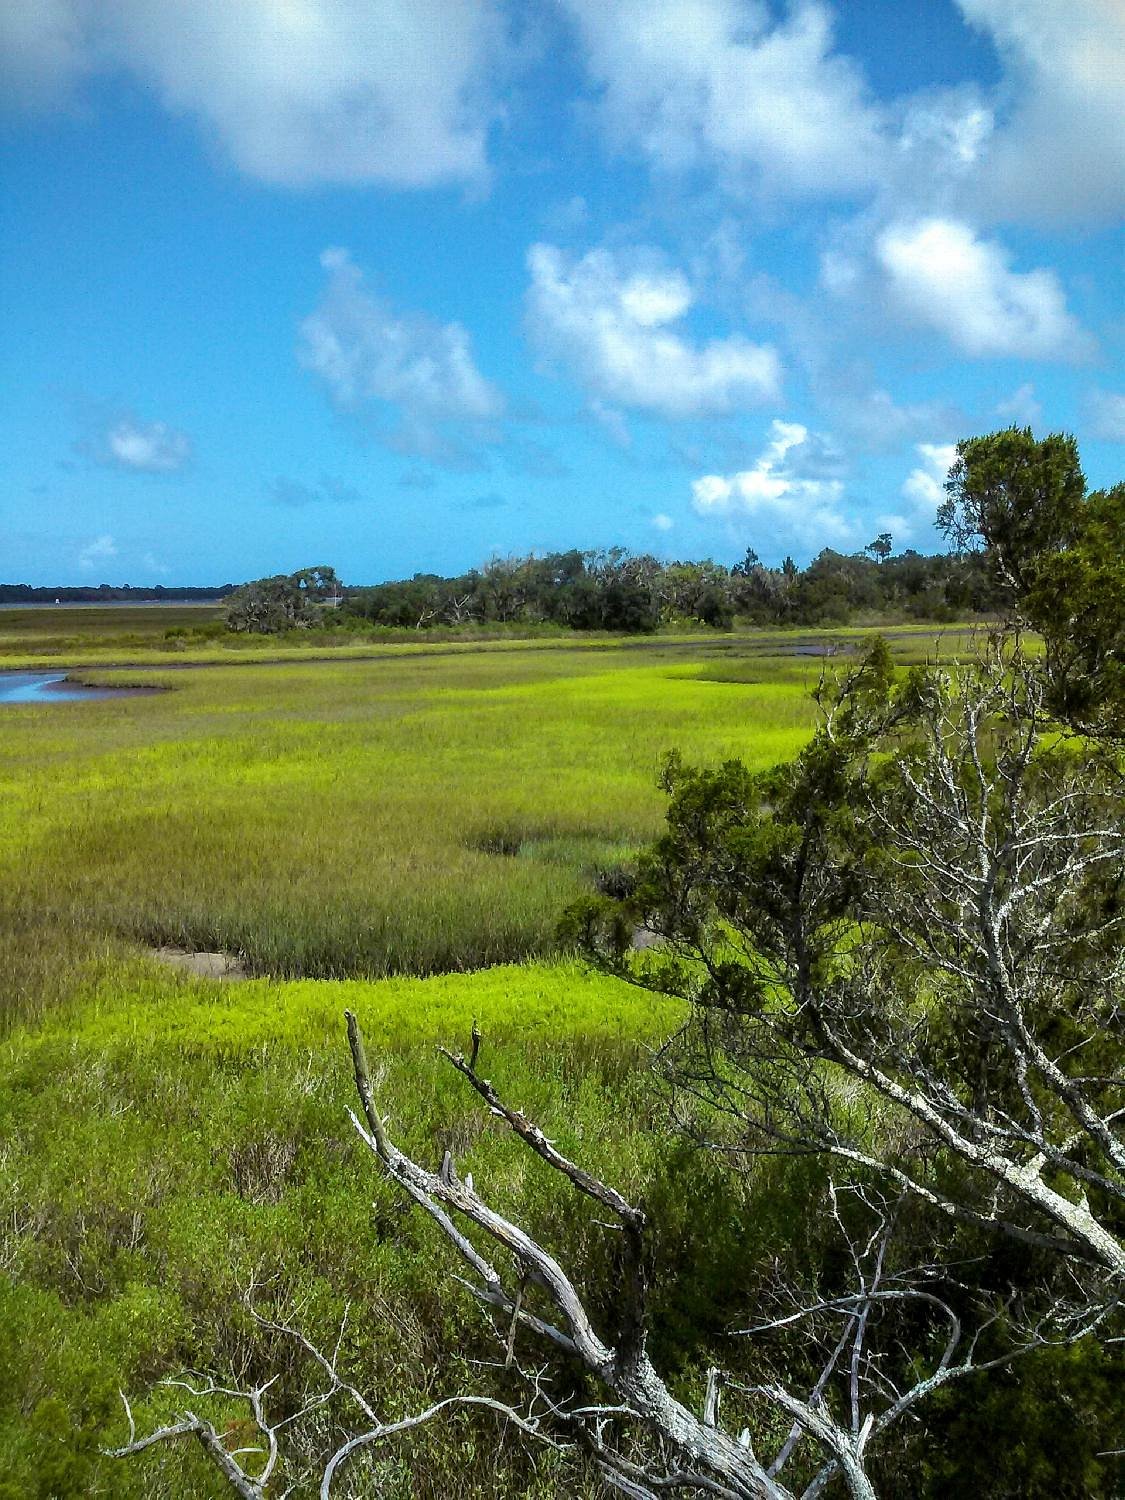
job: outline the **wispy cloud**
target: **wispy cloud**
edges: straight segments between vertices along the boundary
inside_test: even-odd
[[[269,497],[278,505],[296,508],[328,504],[356,504],[363,498],[358,490],[342,481],[328,476],[322,476],[313,485],[279,475],[268,488]]]
[[[81,569],[88,571],[116,556],[118,551],[114,538],[108,534],[101,534],[81,548],[78,554],[78,564]]]
[[[28,4],[14,3],[0,6],[1,97],[18,108],[39,109],[58,103],[92,64],[87,8],[76,0],[38,0]]]
[[[0,53],[4,54],[8,94],[21,104],[42,104],[62,95],[87,72],[124,69],[149,88],[170,112],[196,118],[244,173],[283,186],[330,182],[423,186],[448,181],[481,181],[486,174],[486,135],[496,111],[491,87],[508,54],[500,7],[494,0],[413,0],[407,7],[392,0],[237,0],[160,0],[159,5],[123,0],[18,0],[0,7]]]
[[[1089,392],[1086,403],[1091,423],[1092,436],[1107,442],[1125,443],[1125,393],[1117,393],[1100,390]]]
[[[193,446],[189,436],[161,421],[143,423],[127,416],[114,421],[102,435],[95,451],[99,461],[110,466],[137,473],[166,474],[181,470],[192,460]]]
[[[506,404],[500,390],[483,376],[474,362],[469,333],[458,323],[443,324],[421,314],[399,312],[365,288],[363,274],[344,249],[328,249],[320,257],[328,279],[319,307],[300,324],[299,355],[302,365],[322,381],[339,409],[367,417],[380,427],[389,447],[440,462],[463,466],[471,457],[472,444],[487,440],[486,426],[502,416]]]
[[[1035,426],[1042,418],[1042,406],[1036,395],[1034,385],[1029,382],[1024,382],[1007,397],[998,402],[995,409],[997,415],[1019,426]]]
[[[1051,0],[956,0],[967,20],[989,34],[999,53],[1006,75],[1000,101],[1003,113],[974,182],[975,206],[981,215],[1014,217],[1040,222],[1115,222],[1125,209],[1125,16],[1120,0],[1075,0],[1070,5]]]
[[[912,538],[932,527],[935,522],[938,508],[945,498],[944,486],[950,470],[956,459],[956,445],[949,444],[922,443],[915,446],[921,463],[911,470],[901,488],[901,496],[905,503],[901,513],[883,515],[878,522],[900,538]]]
[[[956,0],[967,22],[990,36],[1003,72],[995,86],[967,83],[905,91],[887,101],[876,97],[860,61],[837,46],[834,22],[843,5],[810,0],[784,8],[722,0],[561,0],[576,27],[598,111],[615,146],[635,152],[662,173],[705,174],[727,195],[759,190],[774,198],[869,199],[916,213],[955,207],[977,219],[1017,218],[1060,222],[1115,221],[1125,208],[1125,134],[1120,127],[1125,66],[1125,8],[1116,0]]]

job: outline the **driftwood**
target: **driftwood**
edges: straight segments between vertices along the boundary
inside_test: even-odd
[[[610,1337],[559,1255],[493,1205],[448,1153],[435,1171],[403,1153],[378,1107],[356,1016],[345,1017],[360,1109],[350,1118],[382,1170],[427,1214],[463,1263],[462,1280],[492,1322],[500,1385],[524,1399],[455,1395],[393,1423],[340,1374],[339,1349],[327,1356],[291,1326],[259,1320],[298,1343],[321,1377],[304,1406],[278,1420],[269,1415],[270,1387],[188,1386],[193,1395],[244,1399],[262,1440],[250,1472],[195,1409],[143,1438],[131,1430],[120,1457],[186,1438],[197,1441],[238,1495],[276,1495],[281,1439],[332,1399],[355,1414],[347,1434],[316,1461],[324,1500],[359,1454],[460,1407],[483,1408],[527,1439],[588,1454],[607,1487],[638,1500],[673,1494],[741,1500],[813,1500],[827,1490],[872,1500],[871,1458],[886,1433],[940,1387],[1041,1347],[1107,1331],[1120,1310],[1125,1264],[1119,1221],[1125,1195],[1121,1050],[1125,964],[1120,762],[1083,748],[1045,755],[1053,727],[1035,669],[999,648],[970,671],[929,676],[905,719],[902,699],[869,703],[861,677],[846,684],[824,713],[823,743],[848,738],[856,801],[879,858],[849,906],[837,900],[851,851],[833,846],[810,797],[806,826],[767,927],[738,929],[747,875],[709,836],[688,847],[659,898],[627,912],[662,941],[655,953],[617,952],[616,973],[653,988],[652,964],[679,964],[694,1016],[661,1057],[688,1130],[709,1126],[702,1144],[728,1152],[816,1153],[848,1177],[831,1185],[828,1207],[849,1254],[850,1284],[840,1296],[810,1297],[794,1286],[738,1335],[766,1339],[788,1329],[817,1375],[807,1389],[741,1384],[728,1369],[712,1368],[697,1411],[673,1393],[648,1355],[646,1213],[561,1150],[479,1070],[481,1037],[474,1027],[469,1056],[445,1052],[450,1064],[540,1163],[604,1213],[622,1248]],[[950,1264],[900,1265],[896,1229],[907,1206],[1033,1247],[1055,1269],[1043,1284],[988,1301],[958,1285]],[[876,788],[874,774],[906,724],[914,741]],[[588,1397],[556,1397],[550,1371],[563,1367]],[[842,1096],[879,1112],[878,1128],[858,1127]],[[690,898],[702,889],[718,915],[698,920]],[[918,1004],[914,972],[934,986],[934,1004]],[[732,941],[739,944],[738,983],[725,990]],[[895,1344],[895,1317],[913,1330],[907,1348]],[[781,1413],[784,1440],[765,1452]],[[724,1424],[723,1396],[738,1420]]]
[[[916,1404],[949,1381],[1005,1362],[1052,1339],[1050,1318],[998,1357],[978,1359],[979,1341],[1000,1310],[966,1331],[951,1299],[942,1295],[941,1267],[921,1266],[891,1274],[885,1264],[897,1207],[853,1186],[831,1190],[832,1209],[842,1234],[846,1220],[838,1206],[845,1193],[859,1198],[872,1226],[861,1243],[847,1232],[856,1287],[844,1296],[808,1304],[737,1333],[745,1338],[804,1323],[834,1327],[823,1366],[811,1390],[799,1394],[772,1383],[749,1388],[718,1367],[710,1369],[699,1412],[674,1397],[647,1355],[645,1212],[565,1155],[477,1069],[480,1039],[474,1028],[471,1057],[445,1052],[451,1064],[533,1154],[607,1213],[623,1235],[626,1250],[616,1312],[620,1332],[612,1343],[599,1331],[580,1290],[554,1254],[488,1202],[447,1153],[436,1171],[420,1165],[395,1146],[374,1094],[359,1023],[349,1011],[345,1020],[361,1110],[350,1114],[356,1131],[393,1181],[433,1220],[469,1272],[460,1279],[491,1317],[505,1375],[521,1383],[526,1399],[520,1404],[486,1395],[452,1395],[398,1421],[381,1420],[373,1404],[340,1370],[341,1331],[333,1353],[325,1353],[297,1329],[258,1313],[253,1285],[246,1301],[261,1328],[295,1341],[320,1376],[300,1408],[275,1418],[269,1411],[272,1380],[251,1389],[204,1379],[167,1382],[190,1393],[194,1403],[173,1422],[138,1438],[128,1403],[129,1438],[110,1453],[121,1459],[182,1438],[197,1441],[234,1492],[248,1500],[276,1500],[284,1438],[331,1401],[351,1408],[354,1428],[319,1463],[319,1494],[328,1500],[357,1456],[460,1408],[490,1412],[533,1442],[586,1452],[609,1488],[638,1500],[669,1494],[773,1500],[814,1499],[836,1478],[854,1500],[875,1497],[866,1462],[881,1436]],[[897,1389],[871,1342],[872,1317],[896,1304],[929,1310],[945,1327],[944,1345],[929,1371]],[[725,1391],[781,1411],[793,1423],[784,1441],[769,1456],[758,1452],[749,1426],[727,1431],[720,1416]],[[215,1397],[245,1401],[261,1443],[231,1452],[215,1426],[194,1407]],[[544,1356],[582,1367],[601,1397],[580,1403],[555,1400]],[[821,1453],[812,1481],[793,1491],[784,1477],[801,1442]],[[473,1229],[494,1247],[488,1254],[477,1247]],[[843,1400],[829,1400],[829,1386],[839,1387]]]

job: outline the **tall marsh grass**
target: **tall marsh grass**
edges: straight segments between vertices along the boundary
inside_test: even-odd
[[[0,1500],[218,1496],[215,1477],[195,1450],[163,1448],[127,1465],[99,1453],[125,1433],[118,1390],[131,1392],[140,1427],[169,1418],[179,1397],[158,1382],[191,1366],[252,1381],[278,1374],[277,1399],[298,1401],[304,1371],[246,1317],[239,1294],[253,1274],[279,1311],[329,1345],[349,1304],[343,1363],[387,1419],[482,1382],[478,1361],[496,1357],[476,1304],[453,1280],[443,1241],[373,1166],[346,1121],[353,1094],[340,1020],[345,1005],[359,1013],[380,1095],[397,1140],[430,1163],[450,1150],[497,1204],[558,1250],[601,1315],[613,1304],[615,1238],[494,1120],[433,1049],[436,1041],[462,1046],[476,1018],[489,1074],[570,1154],[647,1204],[654,1247],[652,1353],[684,1398],[698,1403],[713,1354],[737,1363],[728,1334],[771,1289],[781,1255],[792,1278],[812,1283],[825,1259],[809,1217],[820,1170],[805,1160],[764,1162],[740,1180],[675,1138],[648,1072],[649,1050],[678,1024],[676,1003],[561,963],[553,948],[559,911],[596,869],[623,859],[661,826],[656,770],[668,749],[712,763],[735,754],[758,767],[792,756],[809,734],[819,663],[754,639],[627,648],[490,645],[353,660],[126,673],[169,690],[132,699],[0,709],[0,1079]],[[353,1492],[394,1500],[510,1495],[545,1500],[602,1493],[588,1471],[533,1452],[490,1419],[467,1416],[373,1457]],[[167,942],[237,951],[260,976],[242,983],[189,980],[144,951]]]
[[[336,1328],[346,1302],[352,1306],[344,1358],[382,1410],[406,1412],[430,1390],[468,1389],[477,1378],[468,1361],[488,1356],[480,1318],[451,1281],[442,1248],[367,1157],[346,1120],[354,1091],[343,1038],[342,1008],[355,1008],[365,1029],[381,1098],[403,1143],[429,1160],[449,1149],[469,1159],[494,1198],[559,1240],[595,1283],[605,1280],[614,1245],[589,1214],[562,1199],[433,1049],[436,1040],[463,1045],[473,1018],[482,1025],[489,1067],[565,1147],[618,1178],[640,1182],[657,1163],[656,1105],[642,1091],[645,1046],[675,1022],[674,1007],[570,968],[499,968],[475,975],[375,983],[199,983],[179,978],[154,961],[108,955],[91,962],[68,1007],[0,1046],[0,1497],[208,1496],[217,1494],[208,1466],[187,1450],[128,1465],[106,1460],[97,1452],[122,1426],[118,1387],[135,1394],[144,1423],[170,1413],[177,1395],[147,1388],[188,1365],[218,1370],[276,1365],[287,1386],[298,1377],[287,1352],[257,1338],[240,1301],[252,1273],[266,1284],[266,1295],[319,1338]],[[457,1494],[471,1472],[477,1492],[555,1494],[500,1431],[454,1424],[458,1461],[450,1468],[449,1433],[387,1456],[380,1496]]]
[[[762,680],[731,685],[701,680],[708,658],[685,662],[681,653],[507,652],[138,675],[169,690],[128,700],[6,709],[0,727],[0,902],[6,929],[23,954],[4,996],[8,1012],[27,1013],[46,1001],[52,948],[64,959],[97,936],[234,952],[256,973],[331,978],[467,970],[551,953],[559,913],[596,866],[653,836],[663,807],[655,782],[662,755],[676,745],[693,758],[715,760],[737,753],[762,766],[792,754],[809,730],[815,664],[784,660],[758,672]]]

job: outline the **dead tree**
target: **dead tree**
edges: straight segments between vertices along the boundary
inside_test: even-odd
[[[1121,1215],[1125,1200],[1125,785],[1117,752],[1067,737],[1047,711],[1045,678],[1011,643],[994,642],[979,661],[956,670],[916,672],[895,689],[878,652],[825,700],[822,728],[796,763],[756,778],[734,763],[715,771],[670,770],[669,831],[644,860],[627,901],[590,903],[579,917],[585,947],[621,978],[690,1000],[691,1019],[661,1058],[689,1126],[719,1149],[821,1154],[875,1176],[948,1218],[1005,1234],[1063,1261],[1086,1290],[1076,1293],[1076,1322],[1117,1308],[1125,1278]],[[657,945],[638,955],[625,939],[639,925],[658,937]]]
[[[169,1382],[196,1397],[245,1401],[261,1442],[249,1449],[229,1450],[213,1422],[189,1407],[172,1423],[138,1438],[128,1404],[129,1437],[111,1456],[128,1458],[163,1442],[196,1440],[236,1494],[255,1500],[274,1495],[284,1438],[330,1403],[350,1405],[353,1419],[319,1465],[319,1494],[327,1500],[356,1457],[455,1409],[473,1407],[494,1413],[529,1439],[589,1455],[608,1488],[637,1500],[670,1494],[740,1500],[814,1500],[837,1478],[852,1500],[874,1500],[867,1462],[888,1430],[926,1397],[955,1379],[1002,1364],[1057,1337],[1049,1316],[998,1355],[981,1356],[980,1343],[1000,1309],[966,1329],[938,1265],[893,1270],[888,1259],[895,1221],[894,1205],[855,1187],[831,1190],[832,1212],[849,1245],[855,1284],[846,1295],[810,1302],[736,1333],[745,1338],[797,1326],[806,1345],[823,1348],[825,1361],[809,1391],[792,1391],[775,1382],[750,1386],[719,1367],[710,1368],[699,1411],[676,1398],[649,1358],[644,1212],[565,1155],[478,1070],[479,1033],[469,1055],[444,1054],[495,1115],[548,1167],[609,1215],[625,1246],[613,1341],[600,1330],[581,1290],[555,1255],[487,1200],[447,1154],[436,1172],[415,1162],[394,1144],[375,1098],[358,1022],[349,1011],[347,1029],[361,1111],[350,1113],[354,1128],[389,1176],[436,1224],[470,1273],[459,1279],[488,1313],[498,1348],[497,1372],[523,1389],[522,1402],[485,1395],[453,1395],[397,1422],[381,1420],[370,1400],[340,1373],[340,1342],[326,1355],[297,1329],[257,1313],[252,1286],[247,1300],[260,1326],[297,1342],[319,1375],[296,1410],[269,1415],[270,1382],[246,1389],[202,1379]],[[924,1374],[914,1362],[906,1384],[897,1385],[871,1335],[888,1311],[907,1306],[930,1313],[942,1331],[936,1354]],[[783,1442],[767,1455],[754,1442],[755,1412],[778,1410],[793,1424]],[[595,1389],[592,1399],[552,1397],[551,1362],[581,1371]],[[844,1193],[860,1197],[869,1223],[858,1238],[837,1207]],[[792,1489],[786,1474],[799,1450],[807,1470],[809,1452],[818,1453],[811,1479]],[[738,1415],[729,1429],[720,1415],[724,1396]],[[252,1455],[255,1473],[241,1462]]]
[[[825,705],[824,725],[796,765],[756,778],[735,764],[711,772],[671,771],[669,831],[642,862],[630,897],[591,903],[577,918],[589,949],[623,979],[689,999],[693,1016],[661,1056],[684,1126],[737,1167],[742,1151],[817,1153],[853,1177],[830,1188],[830,1211],[848,1248],[851,1276],[843,1292],[816,1296],[791,1287],[783,1305],[761,1307],[741,1336],[767,1340],[788,1329],[821,1366],[806,1388],[740,1376],[746,1360],[710,1370],[698,1410],[675,1393],[650,1359],[645,1211],[564,1154],[479,1071],[479,1034],[468,1056],[445,1054],[486,1106],[549,1169],[606,1215],[622,1249],[610,1334],[564,1262],[481,1192],[449,1156],[433,1171],[403,1153],[378,1107],[356,1017],[346,1022],[361,1109],[352,1122],[383,1170],[430,1218],[464,1264],[463,1281],[492,1323],[500,1382],[516,1381],[522,1396],[454,1396],[402,1421],[386,1422],[327,1356],[291,1328],[322,1380],[296,1412],[271,1420],[266,1386],[242,1392],[263,1441],[254,1479],[193,1408],[172,1425],[121,1445],[119,1455],[189,1436],[199,1442],[238,1494],[259,1497],[278,1466],[279,1438],[331,1402],[349,1402],[354,1418],[319,1465],[320,1494],[327,1499],[356,1456],[457,1406],[483,1406],[533,1441],[569,1445],[588,1455],[608,1488],[639,1500],[672,1494],[740,1500],[813,1500],[831,1485],[856,1500],[874,1497],[871,1463],[889,1430],[941,1386],[1038,1348],[1114,1328],[1125,1281],[1122,1043],[1125,907],[1121,767],[1113,755],[1057,738],[1035,666],[1001,649],[961,673],[915,674],[897,689],[877,651]],[[917,1207],[978,1237],[1009,1236],[1035,1252],[1039,1281],[990,1299],[961,1285],[947,1246],[925,1264],[903,1264],[895,1239],[900,1215]],[[583,1397],[556,1397],[551,1369],[577,1374]],[[908,1316],[911,1343],[896,1363],[895,1316]],[[630,941],[639,925],[661,939],[640,953]],[[780,1412],[789,1426],[783,1442],[766,1451]]]
[[[469,622],[475,617],[475,602],[473,592],[468,592],[462,595],[453,592],[448,597],[445,603],[445,617],[448,623],[455,626]]]

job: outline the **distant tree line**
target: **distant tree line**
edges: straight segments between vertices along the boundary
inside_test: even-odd
[[[218,602],[234,592],[237,586],[231,582],[217,587],[187,587],[158,585],[150,587],[134,587],[127,584],[113,586],[104,583],[99,585],[51,587],[17,584],[0,584],[0,604],[26,603],[30,604],[123,602],[128,603],[155,602]]]
[[[449,578],[429,574],[348,591],[342,614],[381,625],[416,628],[481,623],[526,624],[551,623],[574,629],[645,633],[682,620],[727,630],[737,618],[751,624],[815,626],[847,623],[860,614],[943,620],[992,609],[996,588],[979,554],[924,556],[912,549],[893,557],[891,538],[885,533],[862,552],[848,555],[826,548],[802,570],[789,556],[779,567],[766,566],[752,549],[731,568],[712,561],[663,562],[649,554],[633,555],[620,548],[492,559],[484,568]]]
[[[979,553],[925,556],[911,549],[893,556],[891,535],[883,533],[861,552],[848,555],[825,548],[803,570],[788,556],[779,567],[767,567],[751,549],[732,568],[709,560],[667,562],[620,548],[493,558],[486,566],[450,578],[427,572],[373,586],[344,588],[331,568],[322,566],[257,580],[234,591],[228,600],[228,625],[235,631],[266,633],[328,625],[424,629],[472,625],[553,625],[569,629],[644,634],[681,621],[728,630],[737,619],[752,625],[830,626],[866,616],[942,621],[995,609],[997,584]]]

